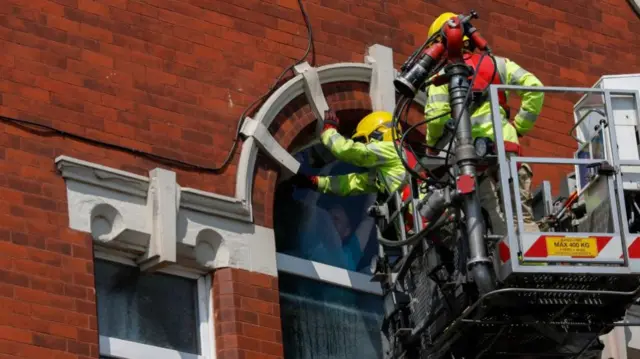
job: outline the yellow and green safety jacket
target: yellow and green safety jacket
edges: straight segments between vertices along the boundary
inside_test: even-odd
[[[408,183],[408,175],[394,146],[393,142],[387,141],[373,141],[369,143],[360,143],[344,137],[334,128],[327,128],[321,135],[321,141],[332,153],[336,159],[359,167],[368,168],[368,172],[329,176],[318,176],[318,192],[345,196],[367,194],[381,192],[391,193],[399,189],[404,184]]]
[[[518,144],[518,135],[524,136],[533,128],[534,124],[542,109],[544,98],[544,92],[524,91],[515,91],[521,98],[521,106],[519,111],[515,116],[513,125],[509,124],[505,109],[500,108],[503,119],[503,141],[512,142]],[[438,86],[431,85],[428,89],[428,96],[425,108],[425,116],[427,120],[442,116],[432,121],[428,122],[426,138],[427,145],[433,147],[443,134],[444,127],[451,117],[450,113],[449,92],[448,84]],[[541,81],[535,76],[512,61],[504,57],[494,56],[496,61],[497,73],[502,84],[536,87],[542,86]],[[471,116],[473,138],[482,137],[494,138],[494,134],[491,116],[491,103],[488,99],[477,107]],[[493,70],[487,75],[487,71],[479,71],[478,76],[487,76],[483,83],[495,83],[492,78]],[[489,57],[484,57],[483,64],[488,61],[493,69],[493,63]],[[508,97],[508,92],[504,90],[504,98]],[[471,62],[467,58],[465,62]]]

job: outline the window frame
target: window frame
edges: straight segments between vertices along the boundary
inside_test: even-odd
[[[382,289],[378,282],[372,282],[373,274],[366,274],[349,270],[342,268],[279,252],[276,247],[276,261],[278,271],[297,276],[330,284],[353,290],[354,291],[383,296]],[[303,151],[322,143],[317,137],[309,141],[292,149],[290,153],[294,156]]]
[[[317,262],[278,252],[276,260],[278,271],[297,276],[322,282],[338,286],[360,292],[382,296],[382,290],[378,282],[371,282],[373,275],[352,271],[342,268]]]
[[[99,355],[116,359],[146,359],[150,358],[185,359],[215,359],[215,342],[213,312],[212,279],[211,274],[190,270],[178,265],[168,268],[163,268],[156,272],[196,280],[197,294],[197,324],[194,329],[199,330],[199,337],[200,355],[156,346],[107,336],[99,335]],[[135,260],[97,248],[94,251],[94,258],[134,267],[137,266]]]

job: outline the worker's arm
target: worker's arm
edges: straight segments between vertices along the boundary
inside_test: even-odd
[[[384,151],[375,143],[365,143],[356,142],[343,136],[333,127],[328,127],[321,133],[321,141],[331,152],[338,160],[360,167],[364,167],[369,168],[379,166],[387,162],[390,158],[391,154]]]
[[[375,181],[375,173],[372,171],[369,172],[361,173],[352,173],[343,175],[329,176],[317,176],[317,190],[322,193],[343,196],[352,196],[370,193],[376,193],[378,190]]]
[[[425,107],[425,120],[427,121],[426,130],[426,141],[428,146],[434,146],[443,134],[445,125],[451,117],[450,113],[451,111],[450,107],[448,87],[446,85],[436,86],[431,85],[428,89],[427,93],[428,95]]]
[[[519,111],[514,118],[514,125],[519,135],[525,136],[533,127],[542,109],[544,98],[544,93],[540,91],[515,91],[521,98],[521,106]],[[534,75],[509,59],[505,59],[506,64],[507,84],[531,87],[539,87],[543,86],[540,80]]]

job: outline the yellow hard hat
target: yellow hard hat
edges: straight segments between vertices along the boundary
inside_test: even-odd
[[[452,18],[459,16],[456,14],[451,12],[447,12],[438,16],[434,22],[431,25],[428,32],[428,37],[431,38],[435,33],[439,32],[447,21]],[[464,36],[462,40],[467,41],[469,40],[467,36]]]
[[[384,141],[393,141],[393,116],[391,113],[383,111],[375,111],[364,117],[358,124],[352,139],[356,140],[361,138],[364,142],[368,142],[373,139]],[[399,123],[396,128],[396,136],[399,136],[401,132],[401,128]]]

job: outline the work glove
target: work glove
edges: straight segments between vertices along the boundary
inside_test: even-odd
[[[292,185],[298,188],[303,189],[307,189],[318,190],[318,180],[317,176],[313,176],[307,175],[300,173],[298,173],[293,176],[289,180]]]
[[[340,126],[340,121],[336,114],[333,110],[330,109],[325,111],[324,124],[323,131],[326,130],[330,128],[334,128],[338,130]]]
[[[441,151],[436,148],[430,147],[428,147],[426,153],[430,156],[438,156],[440,152]]]

